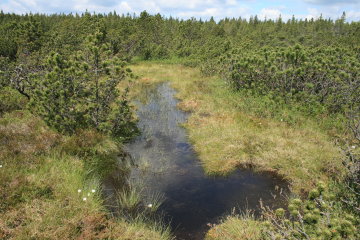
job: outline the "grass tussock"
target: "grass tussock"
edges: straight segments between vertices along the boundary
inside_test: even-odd
[[[261,97],[246,98],[240,93],[232,92],[223,80],[216,77],[203,77],[197,69],[176,65],[168,65],[148,62],[132,65],[133,72],[139,76],[138,85],[143,88],[164,81],[170,81],[172,85],[178,92],[177,97],[181,100],[179,107],[192,113],[185,126],[188,130],[189,137],[204,166],[205,171],[209,174],[226,174],[238,167],[252,167],[257,171],[273,171],[284,177],[291,183],[293,191],[297,193],[309,191],[318,180],[328,181],[332,177],[342,178],[343,168],[341,163],[342,155],[331,139],[328,133],[334,131],[334,124],[329,126],[329,118],[318,119],[302,116],[301,112],[291,111],[284,106],[279,106],[272,116],[265,113],[269,107],[264,104]],[[244,102],[253,102],[245,105]]]
[[[105,136],[94,131],[83,131],[71,137],[62,136],[47,128],[43,121],[26,111],[14,111],[4,115],[0,120],[0,212],[0,239],[117,239],[121,240],[130,239],[170,239],[170,231],[164,227],[145,223],[139,220],[130,222],[121,219],[116,219],[110,216],[104,206],[101,194],[101,187],[100,180],[103,173],[112,170],[117,157],[121,152],[117,143]]]
[[[221,223],[217,225],[213,225],[212,227],[206,235],[205,240],[256,240],[261,239],[261,227],[262,223],[253,219],[249,217],[233,216],[229,216]]]
[[[142,198],[139,190],[134,187],[130,186],[126,191],[122,191],[117,194],[117,196],[118,204],[119,204],[121,208],[120,209],[127,211],[136,211],[139,207],[142,201]]]

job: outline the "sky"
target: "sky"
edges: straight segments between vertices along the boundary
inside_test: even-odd
[[[256,15],[262,19],[276,19],[281,15],[284,20],[291,18],[293,14],[297,18],[317,18],[322,14],[324,18],[338,19],[345,10],[347,21],[360,21],[360,0],[291,0],[287,1],[271,0],[267,1],[259,0],[0,0],[0,9],[5,12],[16,13],[20,14],[32,12],[33,13],[44,13],[48,14],[57,13],[81,13],[86,11],[100,13],[107,13],[115,11],[120,14],[124,13],[137,14],[144,10],[152,14],[159,13],[164,16],[168,17],[170,16],[185,19],[193,17],[205,20],[213,16],[216,21],[226,17],[237,17],[248,18]]]

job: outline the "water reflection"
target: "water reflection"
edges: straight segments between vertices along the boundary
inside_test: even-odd
[[[154,88],[148,88],[146,92],[146,100],[137,102],[139,120],[138,124],[143,133],[126,147],[137,167],[133,168],[130,175],[131,181],[140,182],[145,198],[155,193],[164,194],[165,200],[160,210],[164,212],[166,221],[170,222],[177,239],[202,239],[208,223],[215,223],[220,217],[233,211],[248,209],[258,211],[259,202],[260,198],[264,204],[276,207],[284,205],[284,200],[280,195],[280,191],[288,191],[286,182],[270,174],[264,173],[254,173],[249,170],[239,170],[226,177],[209,177],[205,175],[196,155],[188,141],[185,129],[179,125],[186,121],[187,115],[176,107],[178,101],[174,98],[175,92],[166,82]]]

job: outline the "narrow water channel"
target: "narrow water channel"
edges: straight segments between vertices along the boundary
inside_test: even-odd
[[[138,109],[139,127],[143,133],[125,147],[134,160],[137,167],[133,168],[130,175],[131,181],[140,182],[146,195],[163,194],[164,201],[160,208],[165,217],[165,222],[169,223],[177,239],[195,240],[202,239],[210,224],[218,222],[221,217],[232,212],[237,212],[248,209],[258,212],[260,199],[266,205],[277,207],[284,205],[284,197],[280,196],[280,192],[287,192],[287,186],[286,182],[270,174],[253,173],[249,170],[239,170],[226,177],[213,177],[205,175],[197,156],[188,140],[186,130],[180,125],[186,121],[188,114],[176,108],[178,102],[174,97],[175,92],[166,82],[154,88],[146,89],[146,100],[137,102]]]

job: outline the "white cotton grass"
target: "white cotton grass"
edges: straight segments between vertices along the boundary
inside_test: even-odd
[[[83,201],[87,201],[91,195],[95,193],[96,191],[96,189],[91,189],[88,193],[86,190],[78,189],[77,192],[82,195],[82,199]],[[82,194],[80,193],[85,192]]]
[[[0,168],[4,167],[2,166],[4,165],[0,164]]]
[[[152,208],[153,207],[153,203],[152,205],[151,203],[147,205],[148,208]]]
[[[77,189],[77,191],[80,195],[83,201],[86,201],[90,199],[92,194],[96,193],[97,190],[95,189],[88,190],[86,189],[79,189],[81,188]]]
[[[352,149],[355,149],[357,147],[354,145],[353,144]]]

